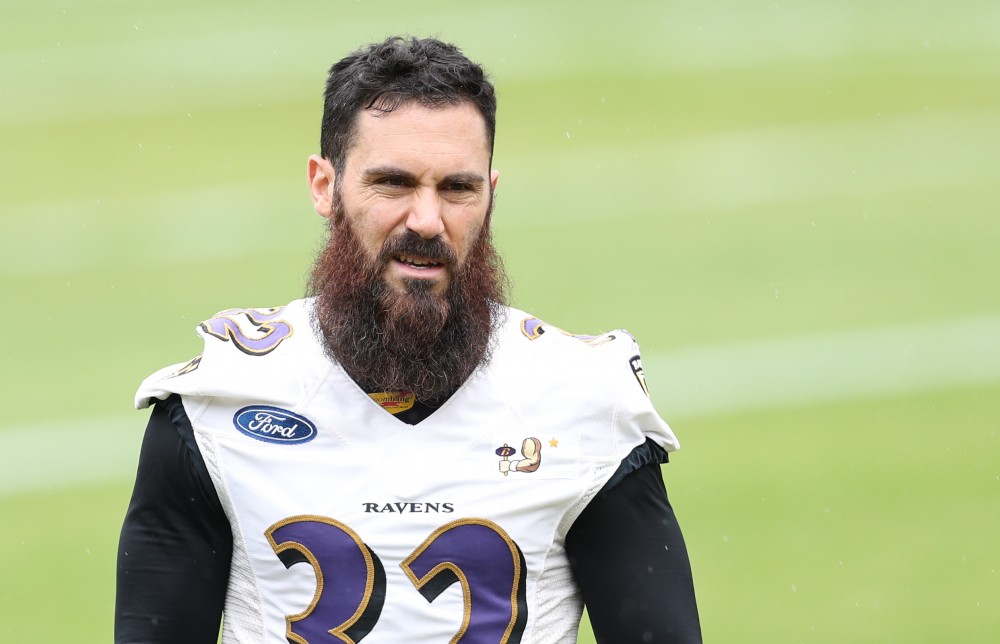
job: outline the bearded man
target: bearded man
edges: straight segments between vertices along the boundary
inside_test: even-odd
[[[356,51],[331,67],[325,95],[320,154],[309,157],[308,179],[315,210],[329,221],[329,242],[315,263],[308,297],[274,309],[226,309],[199,326],[205,349],[194,361],[161,369],[142,384],[135,399],[139,409],[153,405],[119,548],[116,642],[212,643],[228,643],[416,642],[523,643],[575,642],[584,603],[599,642],[700,643],[700,629],[686,549],[661,479],[660,465],[679,443],[649,402],[636,343],[625,331],[574,337],[505,304],[506,280],[489,232],[498,173],[492,166],[496,98],[485,72],[453,46],[433,39],[391,38]]]

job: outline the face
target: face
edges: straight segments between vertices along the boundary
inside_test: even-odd
[[[466,105],[435,109],[411,105],[377,117],[363,111],[359,116],[357,141],[348,152],[342,176],[336,177],[331,163],[317,156],[309,160],[309,179],[317,212],[330,219],[328,243],[313,267],[308,292],[316,296],[315,319],[327,352],[365,391],[412,391],[420,401],[439,403],[456,390],[489,355],[493,330],[505,300],[506,277],[490,237],[490,214],[497,173],[489,171],[489,153],[483,120],[474,108]]]
[[[425,240],[438,240],[448,252],[428,253],[405,251],[392,253],[383,260],[382,277],[388,287],[399,294],[416,289],[444,294],[458,269],[462,266],[485,224],[499,172],[490,170],[490,152],[483,118],[471,103],[432,109],[412,102],[386,114],[366,109],[357,116],[355,143],[347,153],[345,168],[339,182],[340,204],[334,196],[336,173],[329,161],[315,155],[309,159],[309,181],[315,208],[324,217],[344,216],[370,262],[379,258],[387,242],[410,232]]]

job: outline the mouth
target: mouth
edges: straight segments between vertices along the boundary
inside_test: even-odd
[[[440,282],[446,278],[447,260],[442,258],[433,258],[410,254],[400,253],[391,256],[391,273],[402,280],[413,280],[433,282]]]
[[[439,260],[404,254],[393,255],[394,261],[414,270],[431,270],[443,267],[445,262]]]

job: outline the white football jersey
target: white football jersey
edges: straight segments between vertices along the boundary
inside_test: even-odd
[[[228,309],[200,326],[205,352],[191,362],[162,369],[144,381],[135,398],[138,409],[174,393],[181,395],[199,446],[233,530],[234,551],[224,619],[224,643],[362,641],[366,644],[410,642],[535,643],[575,642],[582,607],[564,550],[564,540],[573,522],[632,450],[650,438],[669,452],[679,448],[674,434],[653,408],[645,391],[637,345],[624,330],[597,336],[572,336],[510,307],[498,327],[494,353],[443,406],[415,426],[401,422],[360,389],[325,353],[311,321],[312,300],[299,300],[278,309]]]

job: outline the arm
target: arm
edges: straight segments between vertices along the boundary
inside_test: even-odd
[[[702,640],[690,566],[684,541],[665,491],[659,464],[650,462],[625,476],[613,487],[604,490],[591,502],[572,526],[566,540],[567,554],[588,611],[597,642],[621,644],[652,642],[660,644],[699,644]]]
[[[178,395],[155,404],[147,426],[141,449],[135,486],[119,541],[115,617],[115,640],[116,644],[137,643],[157,643],[216,644],[228,581],[232,547],[231,529],[194,439],[193,431]]]

